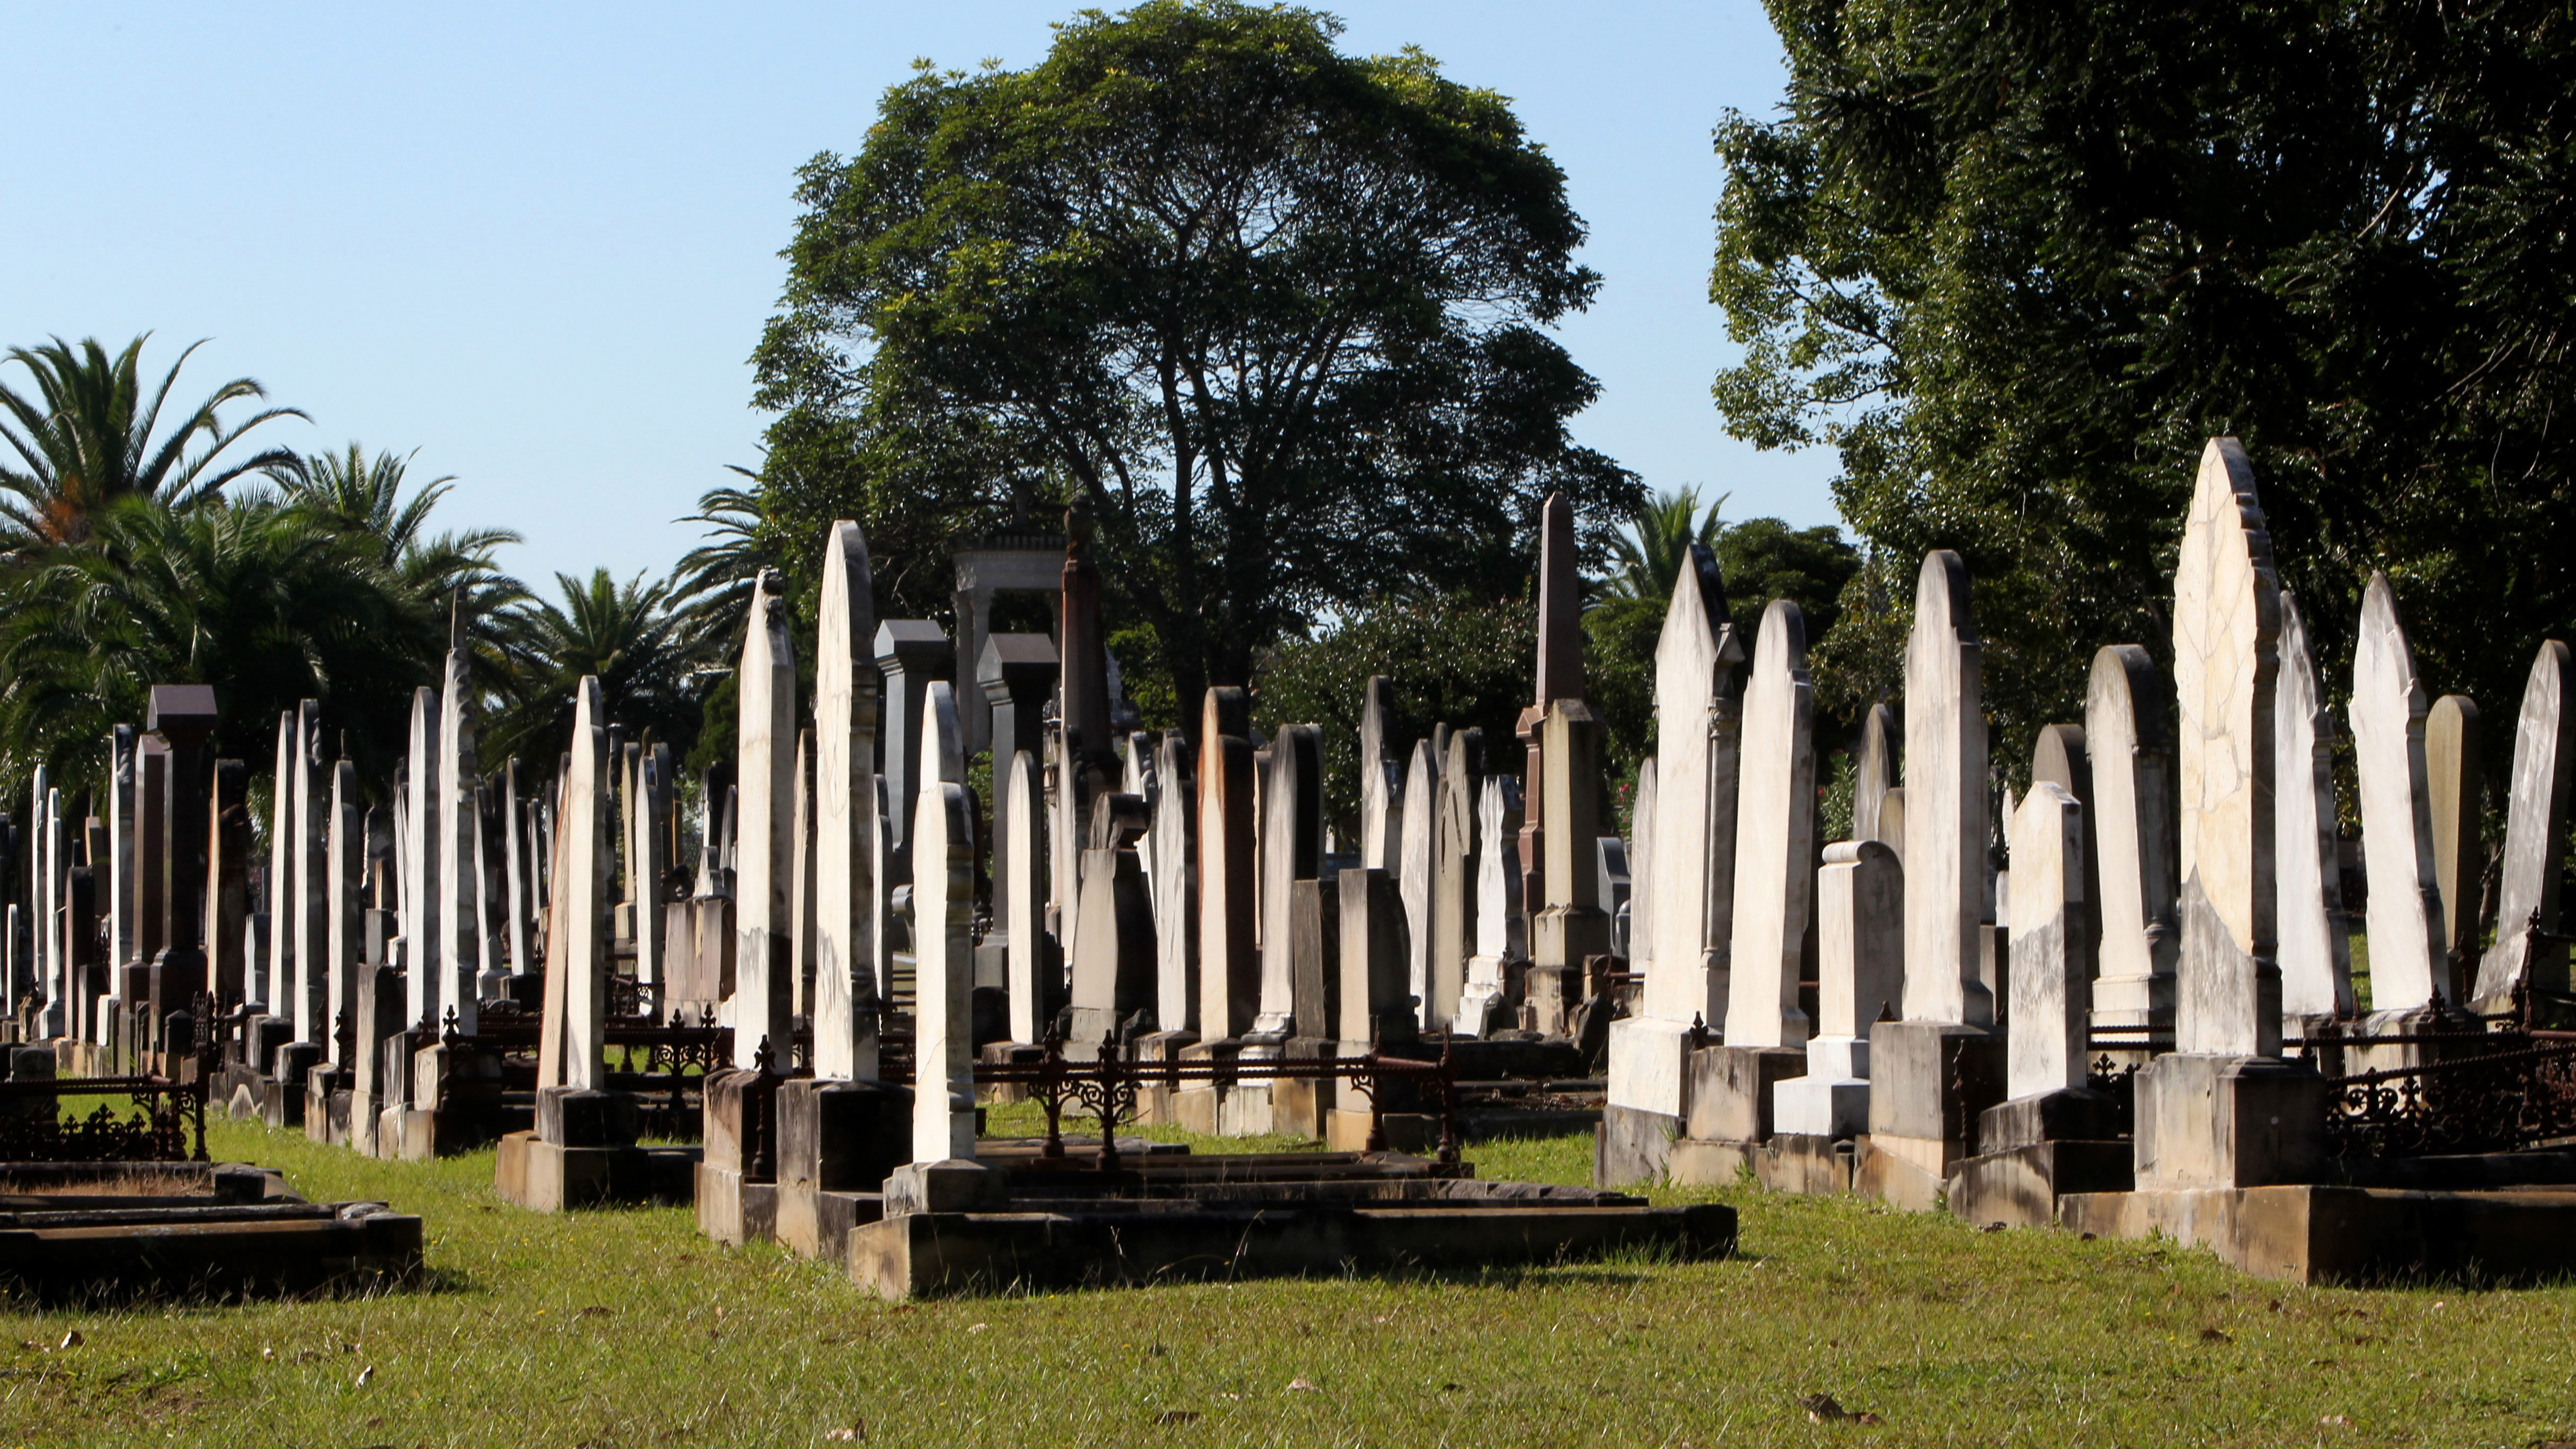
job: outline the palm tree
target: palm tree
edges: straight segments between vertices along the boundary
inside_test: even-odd
[[[699,498],[699,512],[676,521],[705,524],[708,541],[684,555],[673,572],[671,602],[682,611],[691,639],[719,654],[737,645],[747,624],[752,593],[761,568],[777,564],[759,535],[762,521],[759,499],[750,489],[727,487],[708,491]],[[756,482],[757,474],[738,465],[726,465],[729,470]]]
[[[483,734],[491,759],[514,753],[540,777],[550,775],[572,727],[576,691],[584,676],[597,675],[608,717],[638,739],[647,732],[684,754],[700,723],[694,666],[704,657],[682,614],[671,607],[672,587],[668,582],[646,582],[641,574],[620,586],[603,567],[584,580],[558,573],[562,604],[533,599],[511,613],[511,647],[517,666],[512,702]]]
[[[295,465],[295,454],[281,447],[225,463],[217,462],[252,429],[277,418],[307,416],[293,408],[266,408],[231,426],[219,419],[218,410],[234,401],[266,398],[265,390],[252,378],[227,381],[159,440],[153,437],[180,369],[202,342],[187,348],[147,397],[138,369],[145,333],[112,359],[94,337],[76,350],[58,337],[37,349],[11,348],[3,362],[17,362],[34,375],[38,397],[32,400],[0,385],[0,435],[17,455],[18,467],[0,467],[0,547],[20,550],[43,544],[76,544],[88,539],[96,516],[120,499],[139,496],[180,508],[204,500],[245,475]]]
[[[443,621],[388,574],[361,544],[265,499],[240,500],[224,508],[176,509],[148,496],[129,495],[90,516],[94,545],[52,544],[30,549],[0,595],[0,755],[10,782],[22,782],[39,761],[66,784],[102,785],[109,728],[145,719],[149,687],[160,682],[213,684],[223,713],[215,745],[218,755],[265,760],[278,714],[308,696],[322,700],[335,735],[344,734],[365,778],[379,778],[404,748],[412,689],[433,680]]]
[[[476,683],[495,696],[506,688],[513,668],[510,609],[531,597],[523,583],[500,572],[492,555],[499,546],[525,541],[515,531],[493,528],[428,534],[429,515],[452,490],[453,476],[441,476],[403,497],[409,456],[380,451],[371,460],[362,445],[352,440],[342,452],[303,456],[294,466],[269,470],[282,503],[334,532],[362,541],[392,578],[438,611],[461,610]]]
[[[1615,568],[1601,583],[1601,595],[1606,598],[1643,600],[1658,603],[1668,600],[1678,577],[1683,550],[1693,543],[1713,548],[1721,528],[1720,511],[1731,494],[1721,494],[1701,512],[1696,487],[1659,494],[1631,514],[1628,534],[1614,536],[1610,544]]]

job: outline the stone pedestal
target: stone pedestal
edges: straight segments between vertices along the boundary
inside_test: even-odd
[[[499,1140],[494,1183],[501,1197],[527,1209],[550,1211],[644,1203],[687,1202],[699,1148],[647,1148],[636,1145],[639,1106],[631,1092],[550,1086],[537,1092],[534,1131],[508,1133]]]
[[[779,1084],[773,1110],[778,1133],[774,1230],[777,1240],[800,1256],[839,1261],[851,1226],[877,1217],[876,1199],[884,1179],[909,1155],[912,1095],[908,1089],[874,1082],[795,1079]]]
[[[1684,1135],[1697,1140],[1759,1143],[1772,1135],[1774,1089],[1782,1082],[1805,1074],[1807,1063],[1804,1047],[1749,1047],[1719,1045],[1692,1053]]]
[[[1972,1153],[1979,1114],[2005,1097],[2006,1039],[2000,1032],[1956,1023],[1907,1021],[1876,1023],[1870,1039],[1871,1082],[1868,1143],[1857,1169],[1856,1190],[1897,1206],[1924,1211],[1938,1205],[1952,1167]]]
[[[1820,1037],[1809,1040],[1805,1048],[1807,1063],[1805,1074],[1780,1081],[1774,1090],[1774,1132],[1841,1140],[1853,1139],[1869,1130],[1869,1044],[1865,1038]]]
[[[1136,1060],[1139,1065],[1178,1063],[1199,1040],[1195,1033],[1184,1031],[1159,1031],[1141,1036],[1136,1043]],[[1136,1093],[1137,1109],[1135,1120],[1139,1123],[1159,1123],[1175,1121],[1174,1099],[1179,1089],[1168,1085],[1140,1084]],[[997,1091],[994,1100],[1004,1100]]]
[[[304,1123],[308,1075],[321,1059],[323,1049],[316,1043],[298,1042],[280,1046],[276,1059],[278,1066],[276,1073],[261,1084],[259,1104],[263,1121],[271,1128],[301,1128]]]
[[[1008,1174],[972,1160],[952,1159],[928,1163],[907,1163],[897,1168],[883,1183],[884,1216],[889,1219],[923,1213],[999,1212],[1009,1207]]]
[[[1565,965],[1531,965],[1526,972],[1524,1021],[1529,1028],[1551,1037],[1569,1034],[1574,1009],[1581,1002],[1584,984],[1582,967],[1578,964]]]
[[[2137,1187],[2140,1191],[2239,1188],[2315,1183],[2325,1164],[2324,1122],[2328,1093],[2323,1077],[2305,1063],[2271,1057],[2170,1052],[2156,1058],[2137,1075],[2134,1144]]]
[[[2058,1199],[2069,1194],[2126,1191],[2132,1184],[2131,1144],[2118,1138],[2117,1105],[2108,1095],[2080,1087],[2015,1098],[1985,1110],[1980,1116],[1976,1155],[1962,1161],[1947,1178],[1949,1210],[1980,1226],[2042,1226],[2056,1221]]]
[[[775,1233],[776,1189],[774,1140],[769,1162],[758,1161],[759,1136],[781,1080],[755,1071],[732,1069],[709,1075],[703,1089],[703,1155],[695,1174],[696,1217],[701,1233],[730,1247],[772,1239]]]

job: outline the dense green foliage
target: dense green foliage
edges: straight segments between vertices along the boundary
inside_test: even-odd
[[[1019,495],[1091,508],[1114,619],[1142,624],[1172,692],[1193,701],[1207,682],[1246,682],[1263,648],[1396,590],[1509,598],[1524,592],[1538,503],[1565,489],[1591,520],[1614,519],[1637,495],[1632,476],[1567,440],[1566,421],[1596,390],[1543,327],[1591,298],[1598,279],[1570,259],[1584,235],[1555,164],[1527,139],[1503,97],[1452,82],[1421,52],[1361,59],[1335,50],[1338,22],[1308,10],[1153,0],[1121,14],[1079,13],[1031,70],[922,71],[888,92],[858,154],[819,156],[804,169],[785,305],[757,351],[763,405],[779,410],[761,494],[766,521],[801,556],[831,516],[857,516],[886,559],[879,596],[927,614],[945,607],[944,536],[1000,521]]]
[[[132,496],[178,505],[208,499],[237,479],[297,461],[293,453],[277,447],[245,457],[223,458],[250,431],[279,417],[305,415],[291,408],[269,408],[229,424],[218,418],[219,409],[234,401],[265,398],[261,384],[244,377],[223,384],[168,431],[159,424],[179,372],[200,342],[185,350],[147,395],[139,366],[144,337],[138,336],[112,358],[94,337],[75,348],[58,338],[35,348],[11,347],[4,360],[22,365],[35,383],[34,397],[0,385],[0,437],[16,455],[16,464],[0,467],[0,551],[83,541],[99,513]]]
[[[710,494],[700,519],[718,533],[670,582],[561,579],[563,603],[541,603],[495,566],[494,552],[517,535],[489,528],[433,532],[430,521],[454,480],[408,481],[406,457],[360,447],[305,457],[279,448],[230,463],[220,456],[254,425],[295,411],[272,407],[234,423],[222,410],[262,394],[248,379],[228,383],[175,430],[152,437],[177,367],[147,397],[137,382],[141,338],[113,358],[96,341],[9,353],[37,381],[35,402],[0,388],[0,405],[20,428],[0,427],[26,467],[0,474],[0,787],[16,800],[38,766],[73,799],[103,783],[111,727],[143,722],[153,683],[212,684],[222,713],[217,753],[254,762],[263,780],[278,716],[309,697],[323,705],[327,750],[355,760],[365,789],[383,788],[406,749],[414,691],[439,685],[451,639],[464,645],[487,765],[517,754],[531,789],[554,773],[580,676],[601,675],[611,718],[636,738],[667,740],[685,754],[699,731],[709,670],[738,647],[743,539],[727,493]]]
[[[2576,257],[2576,26],[2556,3],[2105,4],[1771,0],[1792,76],[1779,120],[1730,116],[1716,136],[1727,179],[1712,290],[1746,356],[1714,389],[1731,431],[1766,446],[1826,443],[1840,449],[1839,506],[1863,537],[1889,553],[1896,608],[1910,607],[1913,561],[1928,547],[1956,547],[1970,560],[1987,648],[1986,694],[2017,760],[2037,724],[2073,715],[2092,648],[2129,640],[2169,653],[2170,560],[2202,439],[2232,432],[2249,447],[2286,582],[2300,593],[2330,676],[2342,678],[2360,588],[2373,566],[2390,570],[2430,682],[2510,709],[2538,638],[2568,627],[2576,577],[2554,541],[2576,523],[2575,436],[2554,421],[2573,385]]]
[[[1389,675],[1395,710],[1386,745],[1398,765],[1408,762],[1415,741],[1431,737],[1435,725],[1483,730],[1487,768],[1519,774],[1513,731],[1534,690],[1535,612],[1525,601],[1450,597],[1394,597],[1333,622],[1309,637],[1284,642],[1268,655],[1255,681],[1255,722],[1265,733],[1291,722],[1323,724],[1327,816],[1353,837],[1357,830],[1357,744],[1367,679],[1378,674]]]

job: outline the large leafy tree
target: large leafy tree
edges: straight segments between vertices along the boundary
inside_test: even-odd
[[[264,400],[265,390],[250,377],[228,380],[166,430],[160,426],[180,370],[202,341],[184,350],[156,385],[146,385],[139,357],[147,336],[138,336],[112,358],[94,337],[75,348],[58,338],[32,349],[12,346],[4,359],[33,375],[33,397],[0,384],[0,437],[16,460],[0,467],[0,548],[14,550],[86,540],[99,513],[125,498],[142,497],[177,506],[203,501],[241,477],[299,464],[293,452],[280,447],[244,455],[236,447],[251,430],[280,417],[305,417],[296,408],[264,408],[228,424],[218,413],[231,402]]]
[[[2201,440],[2240,435],[2256,466],[2278,555],[2339,677],[2367,571],[2391,571],[2431,683],[2509,708],[2538,637],[2568,627],[2576,580],[2555,541],[2576,524],[2576,436],[2555,421],[2576,380],[2576,224],[2576,32],[2561,4],[2373,0],[2204,6],[2025,0],[1771,0],[1792,78],[1778,120],[1729,117],[1716,136],[1727,175],[1712,291],[1747,353],[1715,386],[1729,429],[1760,444],[1837,446],[1841,510],[1891,561],[1882,585],[1901,615],[1922,548],[1960,548],[1975,570],[1988,688],[2015,759],[2036,725],[2076,710],[2090,649],[2106,641],[2167,646],[2170,560]]]
[[[1260,649],[1330,609],[1356,607],[1395,589],[1523,594],[1538,501],[1562,487],[1588,512],[1595,551],[1639,492],[1630,474],[1569,442],[1565,423],[1596,391],[1544,328],[1591,298],[1598,279],[1570,256],[1584,236],[1556,165],[1529,140],[1503,97],[1452,82],[1421,52],[1362,59],[1335,50],[1338,22],[1309,10],[1153,0],[1116,16],[1087,11],[1061,26],[1049,57],[1029,71],[922,72],[889,91],[858,155],[818,157],[803,170],[787,297],[757,352],[762,404],[780,411],[768,465],[785,483],[770,496],[799,540],[818,539],[826,511],[859,508],[891,576],[926,543],[936,598],[944,533],[996,519],[1022,479],[1093,511],[1112,602],[1150,632],[1177,697],[1248,678]]]

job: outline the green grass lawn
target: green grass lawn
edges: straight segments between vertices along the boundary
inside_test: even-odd
[[[884,1444],[1930,1444],[2529,1445],[2576,1437],[2576,1289],[2309,1291],[2246,1278],[2171,1245],[2084,1241],[2047,1231],[1982,1234],[1952,1219],[1734,1189],[1713,1194],[1742,1210],[1742,1257],[1683,1266],[1632,1260],[1440,1280],[1372,1276],[882,1305],[827,1266],[704,1242],[680,1209],[536,1216],[494,1198],[489,1151],[432,1165],[373,1162],[255,1126],[226,1124],[212,1133],[215,1155],[279,1166],[308,1197],[381,1199],[426,1217],[433,1286],[385,1298],[220,1308],[12,1315],[0,1340],[0,1444],[217,1443],[249,1449],[480,1444],[609,1445]],[[1561,1139],[1476,1149],[1484,1175],[1581,1181],[1589,1143]],[[1881,1422],[1814,1424],[1798,1401],[1820,1392]]]

